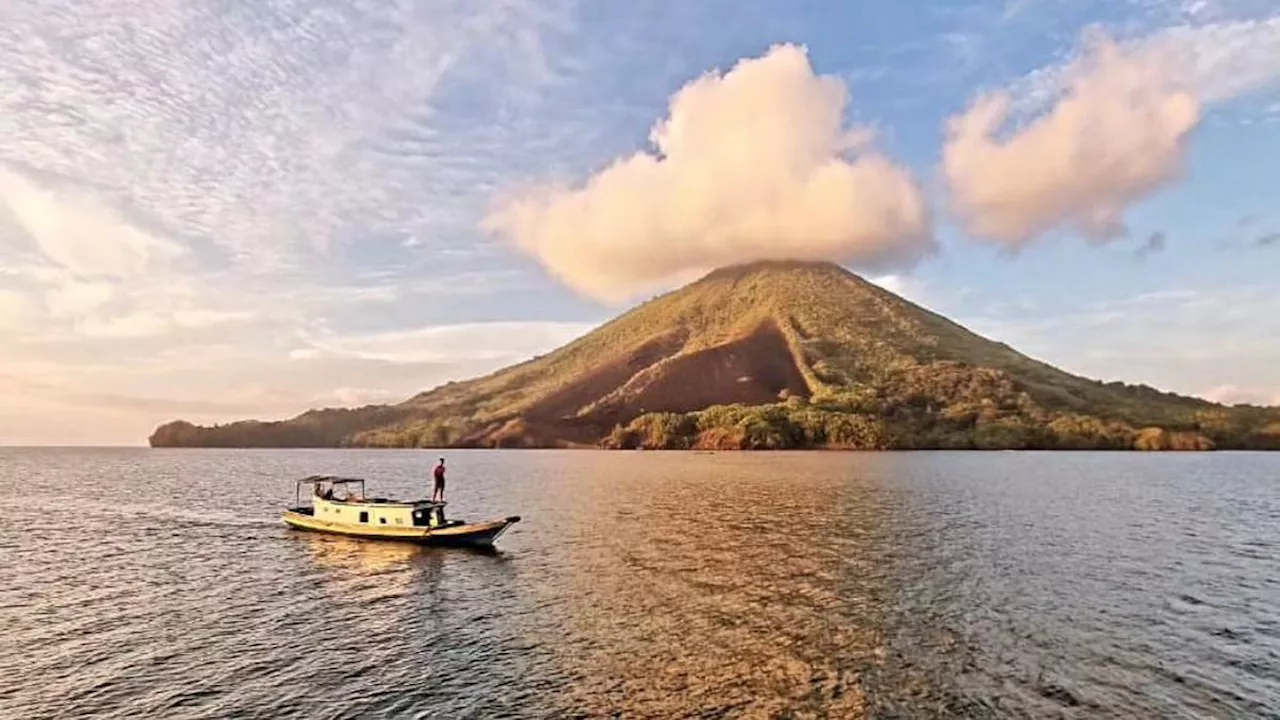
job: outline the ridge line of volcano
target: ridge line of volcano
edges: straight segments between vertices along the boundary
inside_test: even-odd
[[[716,269],[693,283],[646,301],[554,351],[480,377],[444,384],[398,404],[311,410],[287,421],[245,421],[204,428],[179,420],[158,427],[149,440],[154,447],[595,447],[673,449],[1192,449],[1280,449],[1280,409],[1222,405],[1151,388],[1077,377],[975,333],[829,262],[761,261]]]

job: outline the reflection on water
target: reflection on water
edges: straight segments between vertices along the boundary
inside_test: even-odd
[[[307,560],[322,570],[319,588],[334,601],[370,604],[405,596],[417,589],[430,586],[438,582],[441,569],[441,557],[429,549],[402,543],[362,541],[358,539],[301,532],[290,533],[292,540],[304,550]],[[385,614],[386,608],[378,612]]]
[[[305,549],[307,556],[318,565],[335,570],[335,575],[361,577],[405,570],[413,560],[424,557],[423,548],[409,544],[386,542],[370,542],[338,536],[309,533],[294,533],[291,538]]]
[[[367,477],[372,491],[391,496],[424,495],[432,457],[413,452],[131,451],[0,451],[0,482],[31,488],[30,500],[0,520],[1,674],[24,681],[0,684],[0,717],[1057,717],[1267,717],[1280,701],[1280,456],[1239,454],[1142,457],[1110,454],[725,454],[545,452],[453,452],[450,511],[469,519],[520,513],[524,518],[489,554],[291,531],[278,520],[298,477],[321,472]]]
[[[893,559],[889,544],[875,538],[882,533],[880,497],[859,491],[856,484],[827,482],[802,468],[788,475],[785,488],[745,464],[734,472],[694,480],[677,474],[619,479],[617,500],[601,515],[584,508],[577,516],[589,519],[570,567],[566,614],[570,626],[557,654],[573,681],[562,699],[565,713],[604,714],[626,706],[650,716],[675,716],[694,706],[704,712],[732,714],[748,711],[770,715],[797,708],[855,717],[865,708],[859,680],[882,652],[877,621]]]

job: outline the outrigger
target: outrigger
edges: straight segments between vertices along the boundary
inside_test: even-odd
[[[367,497],[364,479],[314,475],[296,481],[295,505],[283,513],[282,520],[293,528],[367,538],[401,540],[420,544],[489,547],[521,517],[515,516],[474,523],[445,518],[445,503],[425,500],[407,502],[379,497]],[[310,506],[302,504],[302,487],[310,485]]]

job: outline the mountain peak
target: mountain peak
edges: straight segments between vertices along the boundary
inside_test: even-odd
[[[339,444],[377,446],[537,446],[596,445],[668,447],[1075,447],[1280,447],[1280,415],[1271,410],[1238,410],[1154,390],[1080,378],[1025,356],[866,281],[832,261],[766,260],[719,268],[688,285],[648,301],[556,351],[477,379],[440,386],[399,405],[313,413],[282,423],[236,424],[209,429],[175,424],[158,429],[152,444]]]
[[[702,279],[734,278],[757,273],[788,273],[803,272],[852,274],[837,263],[830,261],[798,260],[793,259],[765,259],[724,266],[711,271]]]

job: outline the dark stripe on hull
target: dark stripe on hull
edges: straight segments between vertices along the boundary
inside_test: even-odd
[[[343,530],[330,527],[317,527],[292,521],[286,517],[283,521],[294,529],[355,538],[385,541],[404,542],[429,546],[473,547],[491,547],[497,538],[519,519],[518,517],[509,518],[491,526],[472,532],[455,532],[435,533],[413,536],[400,536],[374,532],[361,532],[345,526]]]

